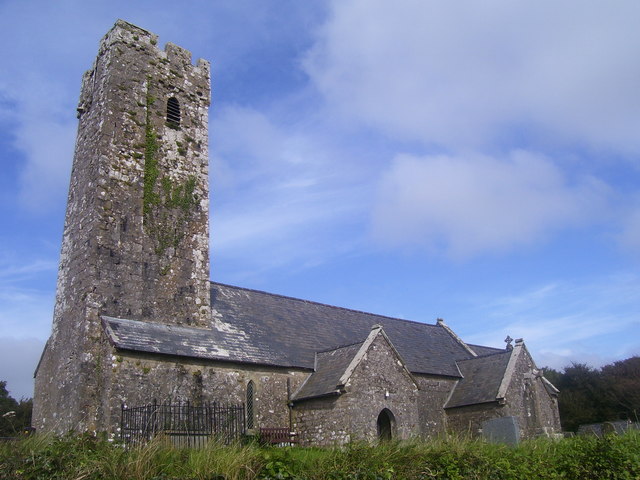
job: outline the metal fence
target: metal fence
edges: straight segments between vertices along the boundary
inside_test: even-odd
[[[237,440],[245,431],[245,409],[243,404],[237,405],[223,405],[216,402],[208,403],[201,406],[194,406],[188,402],[172,404],[159,404],[155,403],[136,407],[130,407],[122,406],[121,417],[121,438],[127,444],[137,444],[146,442],[158,435],[162,435],[175,446],[195,448],[204,447],[211,439],[227,444]]]

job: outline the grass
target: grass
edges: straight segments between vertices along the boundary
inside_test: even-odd
[[[541,439],[525,442],[515,448],[472,440],[448,437],[428,441],[392,442],[376,446],[355,442],[342,448],[267,448],[251,443],[226,446],[212,442],[206,448],[195,450],[173,448],[160,438],[143,446],[128,449],[100,438],[86,435],[72,435],[61,437],[38,435],[13,442],[0,443],[0,479],[23,480],[41,479],[98,480],[307,480],[476,479],[508,480],[515,479],[616,479],[631,480],[640,478],[640,432],[634,431],[621,436],[591,437],[577,437],[556,441]]]

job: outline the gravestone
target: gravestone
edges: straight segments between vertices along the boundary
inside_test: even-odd
[[[502,443],[514,446],[518,444],[520,439],[520,432],[516,417],[512,416],[506,416],[488,420],[482,423],[482,432],[483,438],[492,443]]]

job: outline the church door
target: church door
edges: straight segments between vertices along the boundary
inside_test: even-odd
[[[391,411],[385,408],[379,413],[377,421],[377,427],[378,437],[380,441],[386,441],[391,440],[392,436],[392,427],[394,420],[393,415]]]

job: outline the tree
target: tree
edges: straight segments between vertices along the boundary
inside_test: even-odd
[[[585,364],[575,363],[567,367],[561,372],[545,367],[545,377],[555,385],[560,391],[558,403],[563,430],[574,431],[581,425],[622,419],[634,421],[638,421],[640,414],[640,357],[635,356],[628,359],[604,366],[600,369],[595,369]]]
[[[639,421],[640,417],[640,356],[635,356],[628,359],[621,361],[602,367],[603,393],[612,415],[614,415],[618,418],[629,419],[633,421]]]
[[[0,381],[0,437],[10,436],[14,436],[21,432],[26,428],[30,427],[31,423],[32,399],[22,399],[18,401],[11,397],[6,387],[6,381]]]

